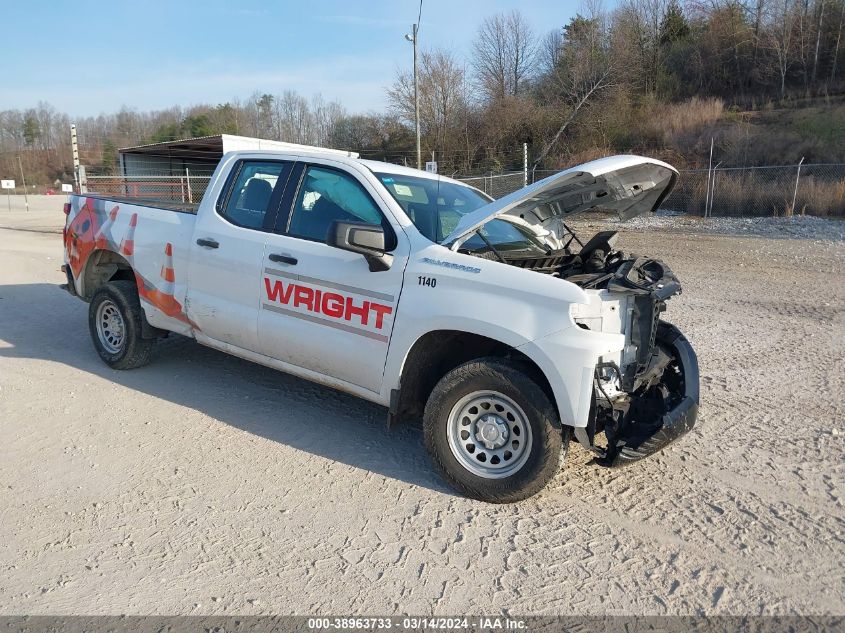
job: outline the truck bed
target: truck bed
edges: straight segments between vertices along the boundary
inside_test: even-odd
[[[91,264],[97,265],[103,262],[126,262],[134,273],[141,302],[150,324],[187,335],[192,327],[184,311],[190,250],[196,219],[196,205],[99,195],[95,194],[71,195],[65,238],[65,248],[74,286],[80,297],[87,298],[90,294],[85,286],[87,277],[85,272]]]

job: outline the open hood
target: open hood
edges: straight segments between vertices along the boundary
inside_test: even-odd
[[[657,160],[633,155],[619,155],[596,160],[562,171],[483,206],[463,216],[453,231],[441,243],[455,250],[476,230],[491,219],[506,214],[545,224],[550,219],[562,219],[568,216],[595,208],[616,210],[620,218],[624,220],[655,210],[672,189],[679,174],[672,166]]]

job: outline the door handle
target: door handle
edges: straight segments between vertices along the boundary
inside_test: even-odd
[[[197,245],[209,248],[215,249],[219,247],[219,244],[216,240],[208,238],[200,238],[196,240]]]
[[[270,261],[288,264],[291,265],[295,265],[298,263],[298,259],[286,254],[278,254],[274,253],[269,255]]]

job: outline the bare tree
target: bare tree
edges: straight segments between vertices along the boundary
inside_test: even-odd
[[[845,3],[840,3],[840,16],[839,25],[836,34],[835,46],[832,54],[832,58],[830,78],[831,82],[835,80],[837,67],[837,63],[843,27],[843,20],[845,17]]]
[[[534,169],[545,159],[583,109],[600,93],[612,85],[612,71],[609,36],[605,17],[599,5],[593,5],[593,13],[587,17],[578,15],[565,26],[556,56],[555,66],[546,79],[553,88],[550,92],[553,106],[557,102],[555,109],[566,113],[552,136],[546,142],[533,161]]]
[[[345,110],[341,104],[335,101],[329,102],[325,102],[322,95],[318,94],[313,97],[310,105],[313,121],[313,130],[311,142],[319,146],[328,146],[330,142],[335,128],[340,120],[346,116]]]
[[[819,13],[819,17],[816,32],[816,39],[812,70],[812,82],[815,83],[817,75],[820,47],[822,36],[824,18],[826,1],[824,0],[820,0],[817,2]]]
[[[534,74],[537,43],[533,31],[521,13],[517,9],[507,14],[501,14],[485,19],[479,28],[473,47],[473,65],[479,85],[489,100],[493,101],[510,96],[518,96],[525,90],[528,79]]]
[[[761,29],[765,11],[765,6],[766,0],[755,0],[754,15],[754,28],[753,32],[754,48],[752,62],[752,66],[756,67],[759,52],[761,36]]]
[[[795,57],[797,22],[801,20],[800,10],[796,6],[795,0],[774,0],[772,6],[771,23],[767,31],[770,48],[773,52],[780,81],[780,99],[785,98],[786,79]]]
[[[431,149],[441,152],[448,152],[460,143],[461,131],[466,129],[470,91],[465,67],[448,51],[438,49],[433,51],[424,51],[420,58],[419,82],[420,121],[423,138]],[[388,97],[392,110],[408,123],[414,122],[414,92],[413,75],[409,72],[399,72],[392,86],[388,90]]]
[[[796,26],[796,33],[793,47],[797,61],[800,65],[805,91],[809,91],[810,83],[810,51],[812,47],[813,21],[809,14],[810,4],[810,0],[796,0],[794,11],[796,18],[795,22]]]
[[[568,115],[561,124],[551,139],[547,141],[533,162],[533,168],[536,168],[546,157],[559,140],[568,127],[576,118],[583,107],[587,105],[597,92],[610,86],[610,76],[611,72],[608,68],[602,75],[587,85],[583,86],[584,90],[572,107]]]
[[[24,117],[22,112],[18,110],[10,110],[0,113],[0,148],[17,151],[23,148],[25,143],[23,131],[24,129]]]
[[[311,115],[307,99],[292,90],[286,90],[283,94],[275,98],[276,110],[276,136],[278,140],[296,143],[308,143],[310,139]]]
[[[563,44],[563,29],[554,29],[545,36],[538,47],[537,54],[537,67],[542,76],[547,76],[553,73],[560,63]]]
[[[667,8],[667,0],[626,0],[619,6],[618,19],[625,22],[625,26],[628,36],[627,44],[634,57],[632,61],[640,74],[640,83],[644,92],[653,92],[657,90],[658,80],[661,64],[660,27]]]

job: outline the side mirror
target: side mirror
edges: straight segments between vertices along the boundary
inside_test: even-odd
[[[371,272],[386,271],[392,266],[393,256],[385,252],[385,234],[381,226],[358,222],[347,222],[336,220],[329,226],[326,243],[331,246],[348,251],[361,254],[366,258]]]

